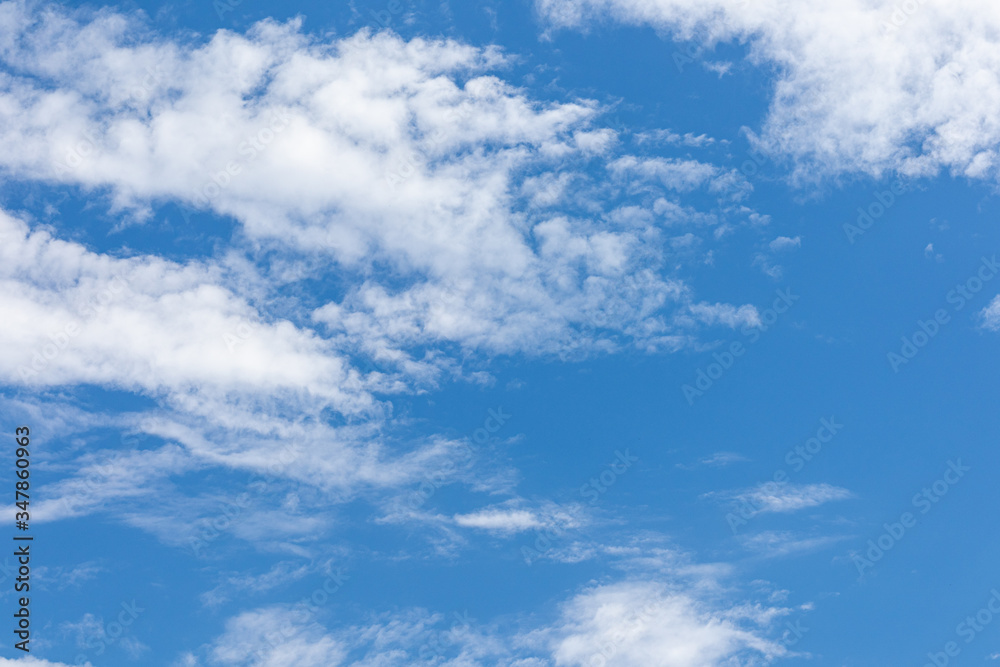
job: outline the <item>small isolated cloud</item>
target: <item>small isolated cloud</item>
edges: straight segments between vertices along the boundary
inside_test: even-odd
[[[751,460],[740,454],[732,452],[717,452],[709,456],[699,460],[693,464],[676,464],[676,467],[689,470],[699,467],[721,467],[740,462],[745,462]]]
[[[789,513],[835,501],[844,500],[854,497],[849,490],[823,483],[819,484],[777,484],[772,482],[761,484],[748,490],[719,494],[706,494],[706,498],[716,496],[741,504],[747,504],[757,513]]]
[[[734,63],[727,61],[705,61],[703,64],[704,68],[717,74],[720,79],[729,73]]]
[[[455,515],[454,520],[456,524],[462,527],[476,528],[494,532],[506,534],[520,532],[536,528],[540,528],[543,524],[535,514],[526,510],[515,510],[487,509],[468,514]]]
[[[933,243],[928,243],[924,250],[925,258],[932,259],[940,263],[943,261],[943,255],[935,252]]]
[[[832,536],[804,536],[786,531],[765,531],[751,535],[741,536],[740,541],[745,548],[769,557],[778,557],[817,550],[849,538],[849,536],[838,535]]]
[[[801,237],[797,236],[793,238],[783,236],[779,236],[770,242],[769,246],[772,252],[779,252],[795,250],[801,247]]]
[[[772,263],[767,255],[763,253],[757,253],[752,262],[753,266],[759,267],[764,274],[775,280],[780,280],[783,275],[783,267],[780,265]]]
[[[980,312],[981,326],[985,329],[995,332],[1000,331],[1000,295],[998,295]]]
[[[453,518],[454,523],[460,527],[477,529],[500,535],[511,535],[522,532],[544,528],[551,529],[555,528],[563,530],[580,526],[584,521],[578,508],[571,506],[561,506],[554,503],[547,503],[537,508],[529,509],[522,507],[522,501],[515,500],[499,505],[490,506],[474,512],[463,514],[456,514]]]

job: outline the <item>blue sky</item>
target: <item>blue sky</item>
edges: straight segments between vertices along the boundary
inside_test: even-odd
[[[7,429],[32,428],[32,652],[2,643],[0,665],[326,666],[652,667],[978,665],[1000,660],[1000,582],[993,571],[1000,542],[993,525],[1000,282],[998,216],[1000,10],[984,0],[954,5],[855,0],[822,7],[782,0],[540,0],[504,3],[363,2],[286,4],[0,2],[0,344],[0,406]],[[15,611],[10,555],[0,571],[3,605]]]

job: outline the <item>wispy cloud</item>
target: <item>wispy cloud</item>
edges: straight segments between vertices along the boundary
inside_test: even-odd
[[[821,505],[830,502],[851,499],[854,495],[847,489],[826,484],[763,483],[746,490],[726,492],[711,492],[703,496],[748,505],[756,513],[788,513]]]

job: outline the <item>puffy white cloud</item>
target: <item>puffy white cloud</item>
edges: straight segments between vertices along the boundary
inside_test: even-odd
[[[769,66],[776,74],[769,112],[760,133],[761,146],[794,158],[797,178],[804,179],[854,172],[876,175],[894,171],[913,176],[930,176],[944,169],[967,177],[995,179],[999,165],[1000,123],[994,111],[1000,97],[1000,7],[988,0],[954,3],[883,0],[847,0],[833,4],[775,0],[732,2],[728,0],[535,0],[540,11],[555,26],[585,27],[593,21],[610,18],[627,24],[650,24],[681,40],[695,40],[707,49],[721,41],[738,41],[748,45],[750,62]],[[665,48],[662,67],[674,68],[670,51]]]
[[[13,2],[0,3],[0,169],[10,179],[67,186],[110,199],[113,214],[139,225],[152,208],[172,201],[238,221],[228,254],[180,262],[148,254],[98,253],[31,222],[0,212],[0,304],[9,319],[0,334],[0,381],[41,397],[80,384],[139,394],[157,406],[129,416],[130,428],[166,441],[122,457],[109,472],[101,457],[70,455],[59,463],[69,476],[53,484],[38,517],[47,521],[108,510],[174,544],[190,539],[193,524],[214,519],[219,497],[181,498],[173,479],[212,466],[275,475],[324,493],[278,515],[250,506],[231,534],[256,541],[268,520],[280,519],[286,548],[299,552],[298,536],[327,526],[327,515],[307,509],[375,490],[421,481],[434,471],[450,470],[445,483],[468,473],[451,465],[458,444],[444,438],[408,439],[392,429],[385,395],[433,385],[449,377],[467,377],[464,359],[507,353],[582,355],[632,345],[651,351],[689,346],[703,327],[736,327],[759,322],[754,306],[701,302],[684,280],[681,258],[701,252],[698,231],[756,215],[741,203],[752,188],[737,172],[687,158],[633,156],[623,153],[615,132],[599,126],[600,109],[592,101],[541,102],[497,77],[506,59],[497,49],[369,32],[323,41],[302,34],[299,23],[260,22],[244,35],[221,30],[204,41],[174,41],[151,34],[138,17]],[[446,518],[449,524],[495,530],[556,520],[543,512],[528,518],[515,514],[475,513]],[[305,277],[339,286],[327,302],[289,305]],[[683,202],[692,192],[720,204],[705,212]],[[157,489],[159,503],[139,502],[145,488]],[[136,500],[131,515],[113,509],[125,498]]]
[[[455,523],[462,527],[468,527],[506,534],[519,532],[542,527],[542,522],[531,512],[527,510],[514,510],[486,509],[468,514],[459,514],[454,516]]]
[[[323,490],[335,497],[352,496],[361,490],[416,482],[454,455],[457,444],[443,439],[417,439],[399,451],[383,428],[386,412],[371,392],[382,384],[381,376],[359,373],[334,341],[285,320],[273,318],[227,286],[229,279],[220,265],[196,261],[181,264],[150,256],[118,257],[95,253],[0,212],[0,302],[9,323],[0,332],[0,381],[44,396],[48,390],[85,384],[132,392],[151,398],[160,407],[139,413],[105,418],[55,403],[43,409],[36,403],[11,403],[8,408],[52,416],[52,427],[64,434],[103,424],[156,436],[170,443],[156,449],[71,451],[64,453],[58,467],[69,475],[50,485],[35,511],[36,520],[57,520],[112,509],[121,515],[122,499],[131,501],[153,516],[129,520],[175,541],[191,533],[190,521],[214,510],[189,506],[179,513],[169,479],[212,465],[295,479]],[[329,410],[348,423],[333,427],[322,416]],[[239,530],[252,539],[254,522],[249,516]],[[286,516],[282,526],[302,524]],[[159,495],[155,503],[147,500],[154,488]]]
[[[284,607],[268,607],[246,612],[227,622],[225,632],[211,646],[208,653],[212,665],[270,666],[283,652],[296,656],[295,664],[304,667],[340,665],[363,667],[407,665],[429,661],[449,667],[544,667],[605,665],[615,667],[646,665],[653,667],[718,667],[776,658],[788,653],[780,643],[765,638],[771,624],[792,610],[758,604],[711,602],[657,580],[632,580],[592,586],[564,602],[553,622],[525,632],[511,627],[477,622],[466,615],[447,617],[415,608],[383,615],[373,624],[335,630],[323,628],[308,610]]]
[[[624,580],[592,582],[551,609],[490,621],[476,620],[467,613],[445,615],[412,608],[377,614],[369,621],[348,627],[327,627],[322,607],[306,605],[266,607],[246,612],[227,623],[226,632],[205,650],[213,665],[270,665],[250,656],[249,648],[267,643],[267,654],[279,652],[285,641],[312,644],[327,652],[333,646],[351,657],[338,664],[360,667],[408,665],[426,662],[451,667],[527,667],[592,666],[713,667],[760,664],[789,654],[783,643],[768,638],[776,632],[775,622],[795,611],[790,607],[773,606],[776,598],[767,582],[755,581],[756,591],[750,600],[724,583],[733,570],[725,565],[694,563],[688,555],[662,546],[663,535],[632,536],[627,545],[600,547],[604,553],[628,572]],[[762,594],[767,601],[755,601]]]
[[[801,237],[797,236],[793,238],[783,236],[779,236],[771,241],[769,244],[769,248],[774,252],[778,252],[794,250],[801,247]]]
[[[723,611],[715,610],[682,592],[672,591],[661,583],[645,581],[628,581],[622,583],[595,587],[576,596],[565,605],[559,623],[547,631],[552,635],[554,665],[580,666],[602,664],[611,667],[630,667],[635,664],[653,667],[713,667],[733,658],[751,654],[769,659],[783,655],[786,651],[781,645],[762,638],[753,631],[742,628],[739,621],[747,619],[765,626],[779,611],[754,607],[734,607]]]
[[[265,608],[243,613],[227,622],[225,632],[212,647],[211,658],[215,664],[254,667],[277,667],[290,664],[305,667],[335,667],[342,664],[346,653],[344,645],[308,623],[310,616],[306,611],[281,608]]]
[[[92,252],[77,243],[61,241],[0,211],[0,264],[0,305],[9,321],[0,333],[0,377],[5,383],[35,388],[77,384],[93,384],[167,397],[180,403],[192,395],[267,392],[273,395],[297,394],[347,414],[362,414],[376,406],[357,375],[350,376],[348,366],[327,341],[286,321],[260,322],[260,312],[224,286],[218,268],[194,262],[181,265],[152,256],[117,258]]]
[[[623,333],[647,347],[677,348],[687,337],[667,311],[684,309],[695,300],[680,278],[666,275],[657,225],[718,220],[664,196],[655,215],[642,222],[598,210],[579,216],[554,215],[544,208],[599,187],[580,165],[595,156],[611,178],[628,171],[675,194],[701,188],[728,199],[740,199],[750,187],[734,173],[692,160],[615,157],[615,132],[595,126],[596,104],[586,100],[542,104],[488,72],[505,64],[497,49],[365,32],[322,44],[300,33],[298,23],[261,22],[243,36],[222,30],[202,45],[179,44],[149,36],[138,20],[109,12],[92,15],[54,10],[39,12],[17,1],[0,4],[0,57],[13,72],[0,81],[0,167],[16,178],[45,180],[109,193],[117,208],[139,218],[155,203],[170,200],[235,218],[251,241],[296,254],[329,258],[319,277],[334,275],[347,287],[344,297],[315,310],[314,322],[377,360],[432,380],[441,357],[410,358],[407,347],[456,344],[489,353],[542,352],[608,347],[603,331]]]

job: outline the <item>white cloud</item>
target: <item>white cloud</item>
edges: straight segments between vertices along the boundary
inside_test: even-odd
[[[801,238],[797,236],[793,238],[783,236],[779,236],[769,243],[769,247],[772,252],[779,252],[797,249],[801,246]]]
[[[9,37],[0,46],[0,57],[18,69],[0,92],[0,166],[15,177],[44,180],[108,193],[118,209],[140,219],[155,202],[178,201],[236,219],[252,241],[298,255],[329,257],[325,265],[351,286],[342,300],[317,308],[313,319],[326,333],[378,360],[419,374],[438,364],[410,358],[406,348],[456,343],[485,353],[550,352],[596,345],[593,323],[640,340],[643,347],[676,347],[686,336],[663,311],[685,308],[692,295],[679,279],[664,277],[655,224],[616,224],[610,212],[578,218],[551,216],[535,209],[560,199],[574,179],[604,188],[582,172],[553,176],[572,157],[601,157],[613,174],[631,170],[675,193],[702,188],[730,199],[741,199],[750,187],[738,174],[696,161],[611,155],[616,133],[595,126],[598,109],[590,100],[542,104],[487,72],[504,65],[504,56],[494,48],[481,49],[447,40],[403,40],[389,33],[367,32],[322,44],[300,33],[298,23],[260,22],[244,36],[222,30],[200,47],[151,38],[137,20],[108,12],[97,19],[83,12],[35,11],[28,5],[10,1],[0,6],[0,26]],[[281,367],[288,376],[326,370],[305,363]],[[679,221],[699,215],[675,204]],[[376,265],[392,274],[383,285]],[[329,385],[339,384],[334,366]]]
[[[770,659],[785,654],[785,648],[739,626],[738,621],[740,616],[750,616],[752,621],[765,624],[774,616],[765,610],[736,608],[720,611],[714,610],[684,593],[673,591],[660,583],[644,581],[630,581],[622,583],[595,587],[576,596],[564,606],[560,622],[550,629],[554,665],[586,666],[599,663],[612,667],[630,667],[634,665],[647,665],[651,667],[708,667],[724,664],[726,660],[752,655]]]
[[[740,537],[741,544],[746,548],[770,557],[779,557],[821,549],[849,538],[849,536],[840,535],[818,536],[805,536],[785,531],[764,531],[759,533]]]
[[[191,404],[194,397],[235,392],[302,395],[346,414],[361,414],[376,407],[358,376],[350,377],[347,363],[324,340],[285,321],[260,322],[260,314],[247,302],[222,285],[219,268],[197,263],[177,264],[152,256],[117,258],[88,251],[80,244],[61,241],[0,211],[0,231],[5,241],[0,248],[0,306],[8,315],[9,326],[0,331],[0,342],[6,353],[0,356],[0,379],[9,384],[38,388],[84,383],[165,396],[173,402]]]
[[[720,497],[740,503],[746,503],[757,513],[787,513],[821,505],[829,502],[849,499],[854,496],[849,490],[823,483],[817,484],[763,483],[755,487],[742,491],[730,493],[709,493],[706,497]]]
[[[478,529],[501,535],[510,535],[531,530],[564,530],[578,527],[587,522],[579,506],[563,506],[552,503],[543,503],[536,508],[526,509],[522,500],[515,499],[505,503],[484,508],[475,512],[454,515],[453,520],[460,527]]]
[[[49,661],[32,657],[25,657],[16,659],[0,658],[0,667],[72,667],[65,663]],[[83,663],[85,667],[91,665],[90,661]]]
[[[980,312],[980,316],[983,328],[995,332],[1000,330],[1000,295],[994,297],[992,301]]]
[[[494,623],[482,624],[462,614],[451,618],[414,608],[383,615],[373,624],[341,629],[327,629],[314,622],[312,615],[283,607],[267,607],[243,613],[226,623],[226,632],[214,642],[208,653],[212,664],[263,667],[277,664],[278,656],[284,654],[296,657],[291,663],[303,667],[332,667],[340,665],[355,667],[396,667],[429,661],[447,667],[589,667],[595,664],[617,667],[644,665],[652,667],[720,667],[776,658],[788,653],[780,644],[764,638],[771,624],[791,610],[748,603],[725,604],[707,601],[658,581],[628,580],[612,584],[594,585],[564,602],[556,621],[527,631]]]
[[[310,615],[305,612],[278,607],[245,612],[227,622],[225,632],[215,643],[210,653],[214,664],[253,667],[279,667],[283,665],[294,665],[302,667],[335,667],[342,664],[346,654],[344,645],[311,625],[303,622],[303,616],[307,622]]]
[[[659,129],[646,132],[637,133],[634,138],[635,142],[640,144],[652,142],[652,143],[661,142],[669,144],[678,144],[690,147],[698,148],[714,144],[716,140],[705,134],[695,135],[689,132],[682,135],[666,129]]]
[[[542,527],[542,522],[532,512],[525,510],[513,510],[488,509],[468,514],[454,515],[454,522],[461,527],[471,527],[504,534],[514,533]]]
[[[471,618],[467,612],[445,615],[415,608],[379,613],[362,623],[347,627],[323,627],[320,608],[271,606],[245,612],[226,623],[226,631],[205,651],[213,665],[270,665],[266,658],[280,654],[286,641],[294,644],[293,650],[303,655],[312,644],[329,664],[356,667],[392,667],[426,663],[452,667],[590,667],[599,663],[608,667],[718,667],[759,664],[788,654],[784,646],[768,638],[779,631],[776,624],[794,608],[772,606],[774,587],[764,581],[754,581],[754,597],[746,598],[725,581],[734,571],[729,565],[695,563],[685,554],[665,547],[662,534],[631,535],[627,545],[597,547],[626,571],[625,579],[589,583],[544,614],[539,610],[484,621]],[[319,663],[303,658],[301,667],[318,667]],[[251,649],[258,649],[257,657],[251,657]],[[351,657],[337,662],[343,654]]]
[[[876,175],[894,171],[913,176],[930,176],[943,169],[972,178],[995,179],[1000,165],[1000,124],[994,111],[1000,96],[1000,7],[988,0],[958,3],[926,2],[907,14],[895,0],[847,0],[833,4],[776,0],[742,3],[725,0],[536,0],[537,7],[555,26],[582,27],[606,17],[630,24],[650,24],[681,40],[694,40],[710,47],[723,40],[749,43],[749,59],[776,74],[770,108],[759,138],[764,148],[793,157],[796,163],[796,176],[804,180],[851,171]],[[673,68],[670,50],[664,48],[662,68]]]
[[[733,452],[715,452],[712,456],[703,458],[699,460],[694,464],[685,464],[679,463],[674,466],[686,470],[691,470],[700,466],[711,467],[722,467],[736,463],[749,461],[750,459],[741,454]]]

